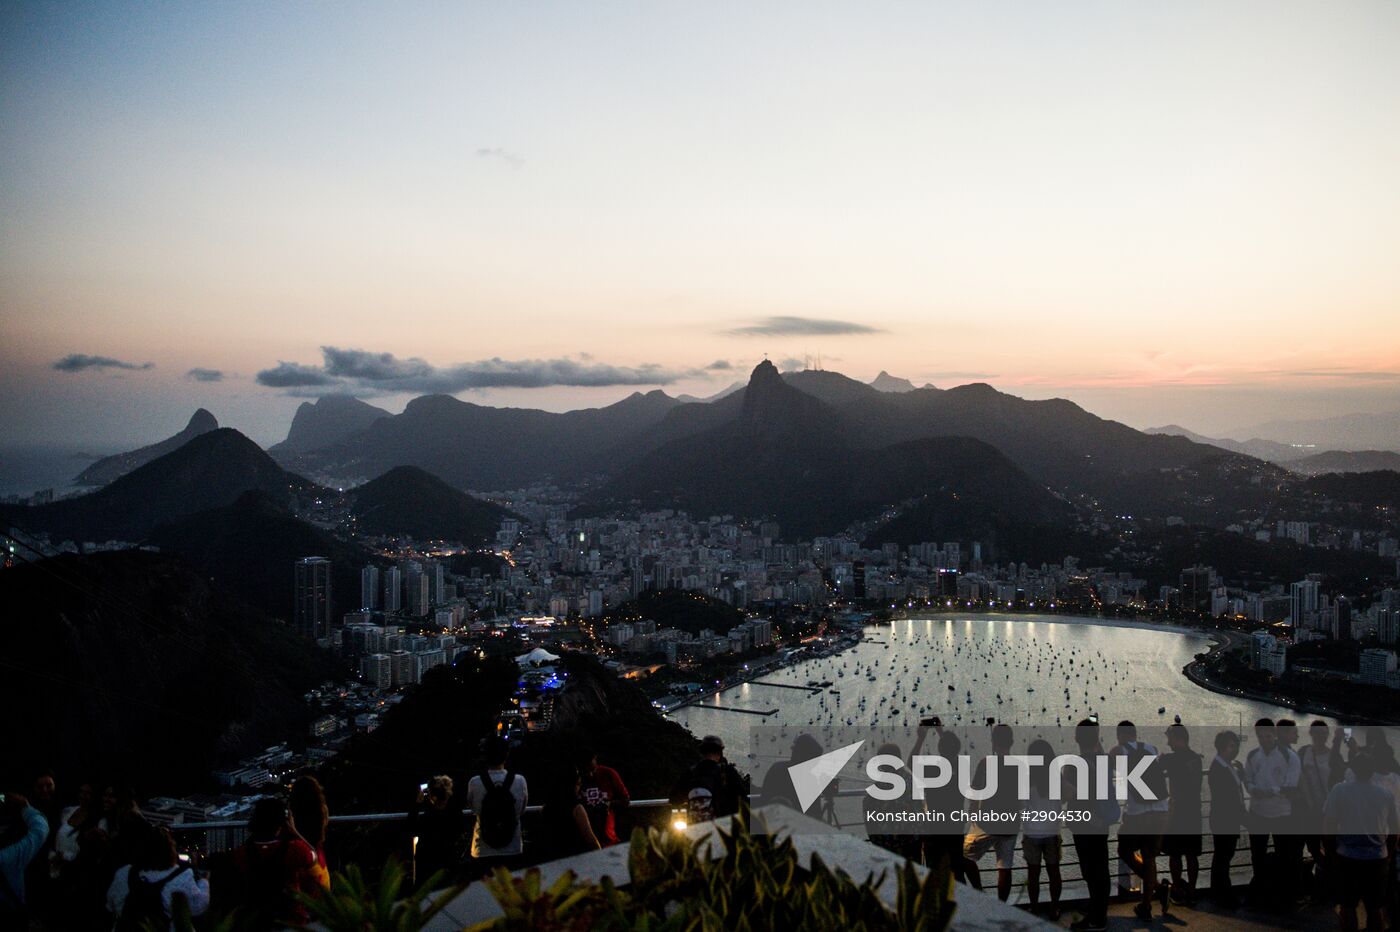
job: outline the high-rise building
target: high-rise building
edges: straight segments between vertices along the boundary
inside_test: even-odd
[[[295,566],[294,623],[297,631],[305,637],[318,640],[329,637],[332,599],[331,588],[331,563],[326,557],[310,556],[298,560]]]
[[[1381,643],[1393,646],[1400,642],[1400,607],[1383,607],[1376,608],[1376,629],[1378,638]]]
[[[380,605],[380,575],[378,567],[371,565],[367,565],[361,570],[361,608],[365,610],[374,610]]]
[[[402,579],[401,572],[396,565],[387,569],[384,574],[384,592],[383,607],[386,612],[399,612],[402,607]]]
[[[1291,607],[1290,620],[1295,628],[1315,627],[1319,604],[1319,582],[1312,579],[1306,579],[1291,584],[1290,589]]]

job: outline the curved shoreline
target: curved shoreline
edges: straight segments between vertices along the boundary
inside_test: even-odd
[[[1257,690],[1229,685],[1206,674],[1202,660],[1192,660],[1181,671],[1193,684],[1220,695],[1278,706],[1304,714],[1323,716],[1340,721],[1349,720],[1347,716],[1328,705],[1318,702],[1298,699],[1289,695],[1277,695],[1264,693]],[[1232,640],[1228,631],[1217,631],[1210,649],[1206,654],[1207,659],[1229,647]],[[1400,720],[1392,718],[1387,721],[1379,721],[1374,724],[1400,725]]]

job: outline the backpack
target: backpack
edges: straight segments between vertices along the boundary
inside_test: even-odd
[[[693,824],[711,821],[716,814],[717,800],[721,790],[721,773],[713,761],[702,760],[693,767],[690,773],[689,786],[685,799],[688,823]]]
[[[480,840],[487,846],[498,849],[510,846],[514,840],[519,826],[519,817],[516,801],[512,789],[517,774],[508,770],[502,783],[496,784],[487,772],[483,771],[479,776],[485,792],[477,817]]]
[[[167,884],[190,868],[186,865],[180,865],[159,881],[148,881],[141,877],[137,868],[133,865],[128,868],[128,893],[121,912],[114,927],[117,932],[141,932],[149,928],[167,928],[171,919],[164,906],[163,891]]]

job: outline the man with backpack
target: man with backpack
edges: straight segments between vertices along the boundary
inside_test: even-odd
[[[484,770],[470,779],[467,790],[468,804],[475,817],[471,845],[474,876],[485,876],[498,867],[510,867],[523,851],[521,819],[527,805],[528,791],[525,778],[507,768],[508,745],[505,739],[493,737],[483,742]]]
[[[149,929],[174,929],[175,897],[183,897],[191,917],[201,916],[209,907],[210,891],[208,880],[197,875],[192,867],[179,861],[173,836],[166,827],[153,827],[143,830],[143,836],[137,843],[137,861],[117,869],[107,894],[108,909],[116,917],[115,932],[145,932]]]
[[[1139,919],[1151,921],[1153,895],[1160,898],[1163,914],[1170,910],[1170,884],[1158,881],[1156,862],[1168,824],[1170,805],[1166,773],[1163,767],[1156,747],[1139,739],[1135,725],[1129,721],[1122,721],[1117,728],[1118,744],[1110,754],[1122,776],[1135,772],[1145,758],[1150,759],[1140,778],[1150,792],[1147,796],[1129,782],[1119,836],[1119,856],[1142,881],[1142,900],[1133,910]]]
[[[724,758],[724,743],[717,736],[707,735],[701,739],[700,748],[701,759],[680,777],[669,796],[672,806],[685,806],[687,824],[695,824],[738,813],[742,801],[748,796],[746,782],[735,766]]]

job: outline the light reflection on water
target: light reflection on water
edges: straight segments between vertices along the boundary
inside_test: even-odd
[[[1196,655],[1209,649],[1211,639],[1200,634],[1111,625],[1095,619],[1035,615],[955,617],[945,615],[867,627],[864,642],[838,655],[806,661],[762,677],[765,682],[799,684],[831,681],[819,694],[748,683],[705,698],[702,705],[779,711],[765,717],[694,707],[681,708],[669,716],[696,734],[719,734],[734,760],[746,756],[750,727],[784,725],[914,725],[923,716],[938,715],[948,725],[982,724],[989,716],[1013,724],[1071,725],[1093,711],[1108,725],[1127,718],[1137,722],[1146,738],[1154,741],[1177,714],[1186,725],[1247,726],[1260,716],[1302,718],[1284,708],[1214,693],[1194,684],[1180,672]]]

